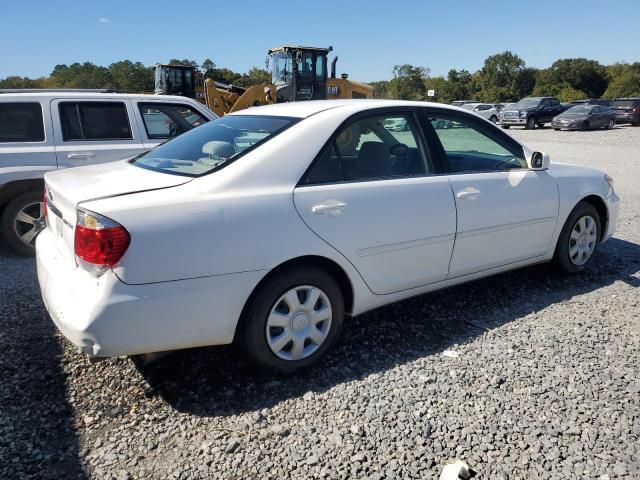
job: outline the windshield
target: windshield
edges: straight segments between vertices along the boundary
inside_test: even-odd
[[[570,114],[587,114],[591,112],[593,108],[594,107],[583,105],[578,105],[568,109],[565,113]]]
[[[272,83],[275,85],[285,85],[291,83],[292,61],[292,55],[289,53],[283,51],[274,53],[271,58],[272,66]]]
[[[472,110],[477,106],[480,104],[474,103],[465,103],[467,104],[463,104],[461,107],[465,109]]]
[[[527,108],[536,107],[540,104],[540,99],[530,98],[525,98],[517,102],[516,106],[521,107]]]
[[[139,167],[161,172],[195,177],[206,174],[237,159],[247,150],[265,142],[272,136],[291,126],[297,120],[292,118],[268,116],[240,116],[233,115],[223,117],[196,128],[166,143],[135,159],[132,163]]]

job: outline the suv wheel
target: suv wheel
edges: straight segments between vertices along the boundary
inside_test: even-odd
[[[27,256],[33,256],[35,253],[35,239],[37,235],[46,225],[44,214],[43,191],[30,191],[22,194],[13,199],[6,207],[2,216],[1,223],[1,228],[4,239],[11,248],[18,253]]]
[[[536,126],[536,122],[534,117],[529,117],[527,120],[526,124],[525,129],[533,130]]]
[[[317,362],[335,342],[341,330],[344,314],[344,301],[342,293],[336,281],[324,271],[312,268],[295,268],[277,275],[261,288],[250,302],[242,320],[242,343],[249,357],[262,368],[275,373],[290,374],[302,368],[307,367]]]

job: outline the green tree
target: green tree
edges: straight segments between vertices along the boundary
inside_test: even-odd
[[[422,67],[405,64],[403,65],[396,65],[393,70],[393,78],[390,82],[390,93],[392,98],[410,100],[422,100],[426,95],[426,91],[424,82],[429,74],[429,69]]]
[[[608,83],[607,72],[604,66],[596,61],[583,58],[577,58],[573,59],[560,59],[555,61],[549,68],[544,70],[539,73],[534,91],[538,95],[559,95],[560,90],[574,89],[572,90],[584,92],[584,97],[593,98],[599,98],[606,90]]]
[[[609,81],[607,89],[604,93],[604,98],[611,98],[640,96],[640,61],[632,64],[618,63],[611,65],[607,67],[607,76]]]
[[[85,62],[82,64],[78,63],[74,63],[68,66],[64,64],[56,65],[50,76],[50,86],[64,88],[114,88],[114,83],[110,73],[106,67],[98,66],[90,62]]]
[[[482,101],[489,102],[498,102],[513,101],[519,98],[519,92],[523,89],[520,84],[526,76],[522,73],[525,69],[525,61],[517,55],[509,51],[504,52],[490,56],[485,61],[483,67],[480,71],[478,76],[480,87],[479,97]]]
[[[450,103],[455,99],[450,96],[447,84],[447,80],[443,76],[433,77],[426,78],[424,82],[426,90],[435,90],[435,97],[426,97],[426,100],[431,101],[442,103]]]
[[[241,78],[237,81],[240,86],[248,86],[265,83],[271,83],[271,73],[265,69],[261,69],[257,67],[252,67],[247,73],[243,74]]]
[[[154,73],[152,68],[145,67],[142,63],[138,62],[134,63],[128,60],[124,60],[118,62],[112,63],[108,68],[115,87],[119,90],[132,93],[153,91],[154,85]]]
[[[9,76],[4,79],[0,80],[0,88],[5,89],[14,89],[37,88],[46,88],[47,84],[47,80],[44,78],[31,79],[27,77],[13,76]]]
[[[208,58],[203,61],[203,62],[200,67],[205,74],[207,72],[216,68],[216,64],[210,59]]]
[[[390,81],[384,80],[380,81],[369,82],[369,85],[374,88],[372,97],[382,99],[387,99],[391,98],[390,87]]]
[[[441,96],[448,101],[440,100],[443,103],[450,103],[455,100],[467,100],[474,99],[476,92],[476,82],[471,73],[464,69],[459,71],[452,68],[447,75],[447,82],[444,86],[445,89]]]

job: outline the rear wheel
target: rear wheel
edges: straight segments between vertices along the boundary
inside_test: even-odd
[[[510,125],[502,125],[500,126],[504,129],[509,129],[510,127]]]
[[[613,119],[610,119],[608,123],[606,128],[609,129],[609,130],[614,128],[615,122]]]
[[[554,258],[554,262],[559,269],[566,273],[577,273],[583,271],[592,260],[601,237],[601,220],[596,209],[590,203],[582,201],[576,206],[569,216],[560,234]]]
[[[526,122],[525,129],[533,130],[536,126],[536,122],[534,117],[530,117]]]
[[[498,118],[494,115],[495,116],[491,116],[489,120],[493,123],[496,124],[498,120]]]
[[[295,268],[276,275],[256,293],[245,312],[242,322],[242,343],[249,357],[262,368],[275,373],[289,374],[316,363],[334,344],[341,330],[344,316],[344,300],[341,290],[332,276],[321,270],[312,268]]]
[[[27,256],[33,256],[35,253],[35,239],[37,235],[46,225],[44,214],[43,191],[30,191],[22,194],[13,199],[6,207],[2,216],[1,223],[2,234],[9,247],[18,253]]]

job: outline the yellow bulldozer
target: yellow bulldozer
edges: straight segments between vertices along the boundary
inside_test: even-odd
[[[271,84],[260,84],[244,87],[221,83],[205,77],[193,66],[158,64],[155,68],[155,94],[182,95],[199,100],[219,116],[253,106],[284,102],[327,99],[373,98],[373,88],[365,84],[349,80],[347,74],[342,74],[340,78],[336,77],[337,56],[333,57],[328,74],[328,54],[334,49],[296,46],[283,46],[268,50],[266,65],[272,76]]]

